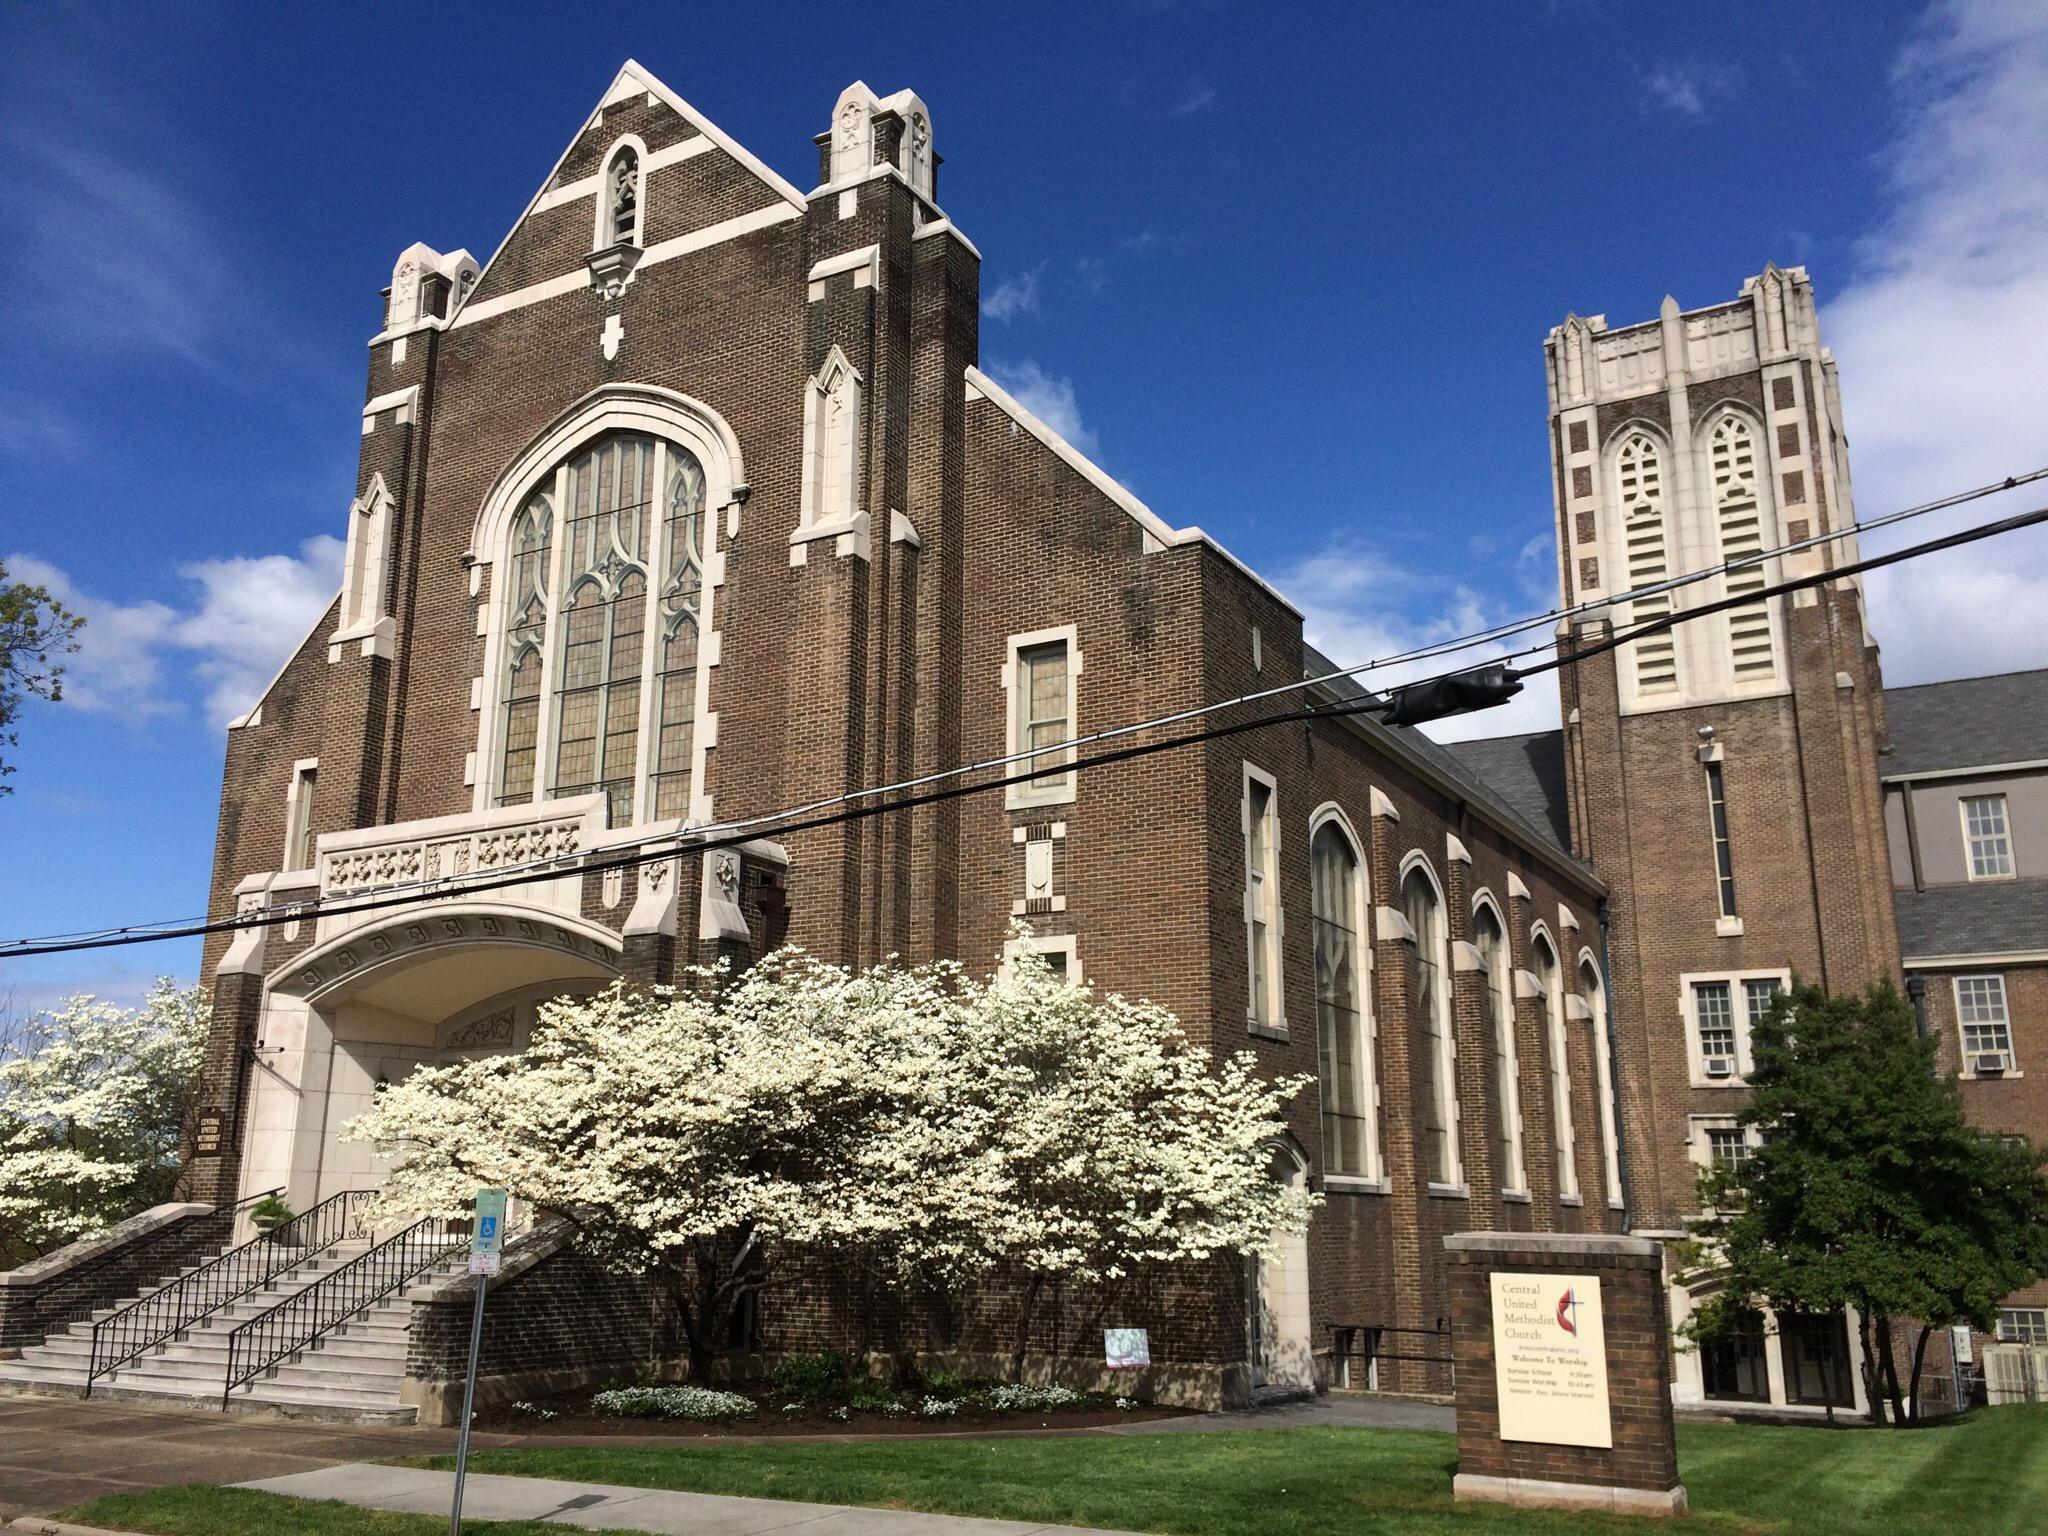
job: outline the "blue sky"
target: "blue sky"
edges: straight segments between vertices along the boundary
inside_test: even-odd
[[[0,268],[10,319],[0,359],[0,558],[72,595],[93,622],[65,704],[29,711],[0,820],[0,937],[196,912],[204,900],[226,719],[245,708],[332,593],[357,451],[365,346],[395,254],[413,240],[488,256],[626,56],[635,57],[801,187],[815,181],[814,135],[847,81],[917,89],[932,107],[944,207],[985,253],[983,363],[1177,525],[1198,522],[1298,598],[1324,646],[1351,660],[1552,601],[1541,339],[1568,310],[1645,320],[1668,290],[1689,307],[1726,299],[1767,260],[1810,267],[1842,370],[1863,513],[2048,461],[2048,7],[1909,4],[1299,6],[1111,0],[1089,5],[491,7],[7,6],[0,19]],[[1889,676],[1901,682],[2048,663],[2048,540],[1981,548],[1873,587]],[[0,966],[0,991],[32,1005],[78,986],[130,997],[153,971],[193,972],[191,944]],[[1547,724],[1555,696],[1536,690],[1473,734]]]

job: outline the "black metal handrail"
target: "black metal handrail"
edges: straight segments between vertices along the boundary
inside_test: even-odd
[[[99,1321],[94,1327],[85,1393],[89,1397],[94,1382],[238,1300],[267,1286],[283,1272],[303,1263],[348,1236],[361,1236],[363,1215],[376,1192],[347,1189],[322,1201],[303,1213],[223,1253],[207,1263]]]
[[[1345,1375],[1344,1384],[1348,1386],[1350,1360],[1363,1359],[1368,1387],[1376,1384],[1378,1363],[1382,1361],[1404,1361],[1448,1367],[1456,1374],[1448,1320],[1439,1318],[1435,1327],[1427,1328],[1374,1324],[1333,1324],[1333,1358],[1342,1363]],[[1389,1335],[1402,1340],[1441,1341],[1443,1352],[1416,1352],[1384,1347]]]
[[[46,1315],[41,1326],[48,1332],[58,1332],[91,1316],[103,1304],[104,1290],[93,1277],[117,1263],[132,1263],[137,1256],[177,1238],[191,1238],[196,1227],[225,1222],[222,1240],[232,1235],[238,1212],[282,1192],[282,1186],[242,1198],[224,1211],[217,1208],[190,1221],[171,1221],[130,1242],[110,1247],[62,1279],[61,1290],[82,1292],[79,1300],[69,1304],[64,1311]],[[145,1273],[135,1283],[145,1286],[152,1277]]]
[[[398,1292],[422,1274],[461,1252],[469,1240],[469,1222],[427,1217],[380,1242],[366,1252],[234,1329],[229,1335],[223,1408],[227,1407],[234,1389],[285,1359],[304,1350],[369,1307]]]

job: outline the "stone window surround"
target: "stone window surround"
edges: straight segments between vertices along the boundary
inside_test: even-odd
[[[1686,1039],[1690,1087],[1698,1088],[1743,1088],[1753,1065],[1750,1049],[1750,1026],[1744,982],[1768,980],[1777,982],[1781,990],[1790,990],[1791,978],[1788,968],[1779,967],[1748,970],[1682,973],[1678,978],[1680,1011]],[[1726,983],[1729,988],[1735,1028],[1736,1058],[1734,1075],[1726,1078],[1709,1078],[1704,1071],[1694,987],[1698,983]]]
[[[1365,843],[1338,802],[1328,801],[1317,807],[1308,820],[1308,843],[1313,861],[1314,842],[1326,826],[1334,824],[1349,846],[1355,861],[1351,892],[1353,935],[1352,983],[1358,1006],[1360,1033],[1358,1070],[1365,1086],[1360,1099],[1364,1111],[1366,1171],[1360,1174],[1324,1174],[1322,1185],[1331,1192],[1389,1193],[1383,1138],[1377,1056],[1377,1018],[1374,1003],[1374,952],[1370,925],[1370,880]]]
[[[1069,743],[1078,733],[1078,688],[1083,669],[1083,655],[1078,642],[1078,625],[1071,623],[1009,635],[999,681],[1005,695],[1005,757],[1015,758],[1025,750],[1020,669],[1021,651],[1048,644],[1065,644],[1067,655],[1067,714]],[[1062,776],[1007,785],[1005,793],[1005,809],[1016,811],[1074,802],[1078,795],[1078,773],[1070,767]],[[1071,744],[1065,750],[1063,759],[1071,765],[1075,754]],[[1033,758],[1030,763],[1016,763],[1012,769],[1035,765],[1041,758]]]
[[[1415,849],[1404,857],[1397,871],[1395,894],[1405,918],[1406,892],[1410,875],[1420,870],[1436,902],[1438,953],[1436,960],[1439,978],[1436,1003],[1437,1052],[1436,1077],[1440,1090],[1439,1110],[1447,1123],[1448,1179],[1427,1181],[1429,1194],[1446,1197],[1469,1197],[1462,1152],[1462,1105],[1457,1091],[1455,1018],[1453,1008],[1454,975],[1448,904],[1444,886],[1424,852]],[[1422,939],[1410,923],[1405,937],[1414,944],[1419,958]]]
[[[1559,1205],[1583,1206],[1583,1195],[1578,1178],[1576,1129],[1571,1098],[1571,1078],[1566,1021],[1566,982],[1561,949],[1545,922],[1538,920],[1529,931],[1531,993],[1538,1001],[1543,1014],[1553,1106],[1553,1150],[1559,1176]],[[1537,963],[1539,953],[1549,955],[1549,986],[1544,986],[1544,973]]]
[[[1502,1050],[1497,1049],[1494,1065],[1503,1116],[1509,1116],[1508,1137],[1514,1168],[1502,1170],[1501,1193],[1504,1200],[1525,1204],[1534,1200],[1528,1182],[1526,1155],[1526,1126],[1521,1103],[1521,1068],[1516,1017],[1512,928],[1491,890],[1483,887],[1472,897],[1473,971],[1479,976],[1489,1014],[1503,1009],[1506,1017],[1489,1019]],[[1499,961],[1504,970],[1498,994],[1480,962],[1477,938],[1482,911],[1488,914],[1500,936],[1501,950]],[[1511,1080],[1515,1089],[1511,1098],[1502,1092]],[[1508,1172],[1519,1173],[1519,1179],[1511,1183],[1505,1176]]]
[[[648,200],[650,154],[637,134],[626,133],[618,136],[609,147],[601,163],[594,190],[592,252],[600,251],[622,243],[638,248],[644,246],[644,224]],[[632,233],[623,243],[612,235],[614,210],[611,183],[614,164],[621,155],[629,152],[634,155],[637,181]]]
[[[1278,780],[1275,776],[1247,760],[1242,763],[1240,818],[1241,848],[1244,864],[1243,912],[1247,949],[1247,1028],[1252,1035],[1284,1041],[1289,1037],[1281,963],[1285,916],[1279,883],[1280,857],[1280,821]],[[1252,790],[1255,782],[1267,790],[1265,825],[1267,859],[1260,886],[1255,888],[1252,877]],[[1265,1012],[1261,1012],[1255,948],[1259,943],[1255,929],[1255,891],[1262,889],[1271,906],[1265,921],[1264,956]]]
[[[1619,1128],[1617,1121],[1613,1064],[1608,1033],[1608,993],[1605,979],[1591,946],[1581,948],[1577,963],[1578,990],[1567,997],[1567,1015],[1582,1017],[1592,1035],[1596,1073],[1595,1091],[1599,1106],[1602,1160],[1609,1209],[1625,1209],[1620,1173]],[[1585,980],[1589,973],[1597,993],[1597,1004],[1586,999]]]
[[[1005,966],[1019,953],[1056,954],[1064,956],[1066,967],[1066,979],[1071,986],[1079,987],[1083,985],[1082,965],[1078,953],[1078,940],[1075,934],[1051,935],[1028,934],[1006,940],[1002,950]]]
[[[318,866],[314,843],[315,830],[311,821],[317,785],[318,756],[295,760],[288,782],[286,801],[285,835],[281,868],[285,872],[314,869]],[[299,857],[302,847],[306,857]]]
[[[725,578],[726,548],[738,532],[740,511],[748,492],[738,442],[727,422],[707,406],[679,393],[645,384],[597,389],[565,411],[510,462],[489,491],[477,520],[468,557],[471,596],[479,594],[483,569],[506,566],[505,552],[518,510],[541,481],[587,445],[614,431],[641,431],[666,444],[680,444],[695,456],[705,475],[702,584],[690,809],[685,824],[703,825],[713,818],[707,759],[717,742],[717,714],[710,709],[711,675],[720,662],[717,598]],[[477,631],[483,641],[484,675],[473,697],[479,720],[472,775],[472,809],[479,813],[495,807],[504,709],[500,684],[506,617],[505,584],[494,581],[487,601],[478,606]],[[636,806],[651,806],[649,735],[643,718]],[[535,804],[547,801],[552,767],[544,750],[535,775]],[[551,727],[552,688],[544,692],[539,738],[545,747]],[[658,690],[643,687],[643,711]],[[549,632],[552,637],[557,615],[550,611]]]

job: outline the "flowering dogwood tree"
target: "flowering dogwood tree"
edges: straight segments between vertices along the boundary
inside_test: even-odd
[[[806,1254],[901,1244],[914,1207],[905,1187],[927,1162],[915,1150],[947,1025],[957,1013],[945,972],[883,968],[857,976],[793,952],[772,957],[720,993],[610,991],[544,1004],[528,1050],[419,1071],[387,1091],[349,1134],[390,1146],[397,1156],[382,1203],[391,1211],[462,1215],[479,1185],[497,1185],[571,1222],[579,1246],[616,1271],[646,1275],[669,1295],[685,1335],[693,1376],[704,1379],[743,1302],[784,1277]]]
[[[0,1064],[0,1268],[86,1237],[169,1197],[177,1170],[179,1137],[202,1056],[210,1009],[204,992],[160,978],[140,1008],[127,1008],[83,994],[28,1019]]]
[[[704,1378],[740,1304],[808,1260],[857,1269],[893,1285],[957,1289],[997,1271],[1023,1281],[1017,1367],[1038,1296],[1050,1279],[1112,1280],[1145,1265],[1265,1249],[1278,1231],[1305,1225],[1313,1196],[1269,1179],[1270,1143],[1299,1081],[1263,1082],[1249,1054],[1213,1064],[1164,1009],[1070,989],[1029,956],[989,983],[972,983],[953,965],[849,972],[790,950],[771,957],[720,993],[611,991],[545,1005],[527,1051],[420,1071],[391,1089],[349,1131],[393,1151],[387,1209],[460,1215],[480,1184],[500,1185],[571,1222],[580,1245],[615,1269],[649,1275],[672,1298],[688,1343],[692,1374]]]

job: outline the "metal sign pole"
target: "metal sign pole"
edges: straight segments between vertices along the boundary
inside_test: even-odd
[[[508,1192],[501,1189],[481,1189],[477,1192],[469,1266],[469,1271],[477,1279],[461,1418],[451,1514],[450,1536],[460,1536],[463,1494],[465,1484],[480,1344],[486,1294],[490,1277],[499,1272]]]

